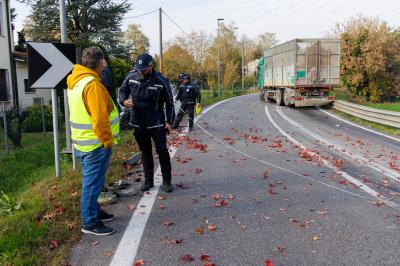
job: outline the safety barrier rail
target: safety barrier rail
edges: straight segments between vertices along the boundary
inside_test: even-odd
[[[400,112],[390,111],[373,108],[360,105],[338,100],[334,102],[334,108],[340,111],[351,115],[360,118],[370,121],[390,126],[400,128]]]

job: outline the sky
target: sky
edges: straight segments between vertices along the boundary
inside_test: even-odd
[[[360,14],[376,17],[388,22],[390,26],[400,27],[400,0],[394,0],[280,0],[169,0],[145,0],[139,1],[127,0],[132,4],[132,8],[125,17],[134,16],[155,10],[161,7],[168,16],[186,32],[195,31],[203,31],[215,35],[217,31],[217,18],[224,18],[225,23],[234,23],[237,28],[238,36],[245,34],[253,39],[263,32],[275,32],[280,43],[296,38],[309,38],[322,37],[327,33],[332,30],[337,22],[344,22],[353,16]],[[126,28],[131,22],[141,24],[143,32],[150,38],[150,53],[158,53],[159,49],[158,11],[148,15],[136,18],[124,18],[122,29]],[[186,35],[163,14],[163,43],[177,36]],[[17,15],[16,22],[16,30],[21,31],[24,19],[31,13],[29,6],[19,3],[15,0],[11,0],[11,7],[15,7]]]

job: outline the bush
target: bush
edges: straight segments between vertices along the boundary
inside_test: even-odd
[[[41,108],[43,108],[39,105],[34,105],[32,106],[27,108],[28,115],[24,121],[23,126],[23,131],[26,132],[43,132],[42,113]],[[51,132],[52,128],[52,110],[50,106],[43,106],[44,115],[45,119],[46,130]]]
[[[110,63],[110,67],[112,72],[113,80],[114,84],[117,88],[121,86],[123,81],[126,77],[130,70],[132,70],[133,66],[127,63],[124,60],[117,58],[116,59],[112,59]]]

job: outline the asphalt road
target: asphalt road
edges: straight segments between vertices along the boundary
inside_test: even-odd
[[[207,255],[215,265],[266,265],[266,260],[270,258],[274,265],[400,265],[400,254],[398,250],[400,243],[400,209],[399,188],[400,176],[397,156],[400,152],[400,142],[380,136],[337,120],[318,108],[299,109],[280,107],[270,103],[260,103],[256,94],[231,99],[208,111],[198,123],[214,137],[208,135],[198,127],[186,139],[176,136],[171,139],[171,143],[178,147],[173,160],[173,182],[179,185],[172,194],[151,191],[152,195],[144,195],[148,206],[141,205],[142,195],[126,198],[106,208],[118,217],[109,224],[117,230],[116,234],[106,237],[85,236],[72,251],[69,260],[70,265],[108,265],[117,261],[122,265],[133,265],[134,259],[143,259],[145,265],[207,265],[200,259],[201,255]],[[138,238],[137,245],[123,245],[128,238]],[[133,213],[138,224],[131,223],[129,231],[124,232]],[[135,257],[112,258],[118,254],[135,254]],[[195,260],[185,263],[182,256],[189,254]],[[135,211],[128,210],[128,204],[138,205]],[[207,144],[207,151],[199,144]],[[149,218],[140,220],[141,215]]]

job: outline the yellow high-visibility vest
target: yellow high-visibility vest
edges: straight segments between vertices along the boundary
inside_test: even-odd
[[[86,85],[95,78],[92,76],[88,76],[77,82],[72,90],[68,89],[68,101],[70,112],[71,140],[76,149],[82,152],[90,152],[103,145],[99,140],[94,132],[92,117],[88,113],[85,106],[82,95]],[[110,99],[114,107],[109,117],[111,131],[114,137],[113,142],[116,145],[119,141],[119,115],[118,110],[110,97]]]

